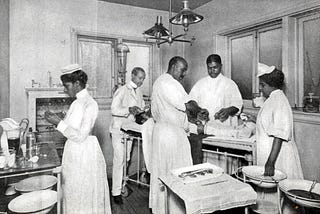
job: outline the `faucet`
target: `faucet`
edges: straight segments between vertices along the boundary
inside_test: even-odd
[[[40,87],[40,83],[35,81],[36,80],[32,79],[32,88],[36,87],[34,86]]]

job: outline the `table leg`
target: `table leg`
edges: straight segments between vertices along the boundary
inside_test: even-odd
[[[61,171],[61,166],[54,168],[52,172],[55,174],[57,174],[57,214],[61,214],[61,208],[62,202],[61,204],[62,196],[62,191],[61,184],[62,180]]]
[[[245,214],[249,214],[249,208],[247,207],[246,206],[244,210]]]
[[[282,214],[282,208],[281,195],[281,191],[279,187],[279,184],[277,187],[278,203],[279,214]]]
[[[57,214],[61,214],[61,198],[62,200],[61,193],[61,173],[58,173],[57,176],[58,180],[57,185],[57,193],[58,197],[57,206]]]
[[[123,187],[125,187],[127,179],[127,136],[125,136],[123,140],[124,140],[124,163],[123,176],[124,184],[123,182]]]

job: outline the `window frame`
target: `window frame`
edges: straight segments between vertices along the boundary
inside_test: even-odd
[[[296,31],[297,39],[296,41],[298,49],[297,54],[297,69],[298,71],[296,75],[296,78],[298,90],[297,89],[298,94],[296,95],[296,99],[298,103],[298,106],[303,106],[304,90],[304,62],[305,58],[304,51],[304,36],[303,38],[304,32],[304,28],[303,26],[304,22],[310,21],[311,20],[320,19],[320,11],[316,12],[318,13],[314,13],[312,12],[303,14],[299,16],[295,17],[296,27]]]
[[[225,71],[225,75],[231,78],[232,71],[231,70],[232,50],[231,43],[233,39],[241,38],[244,37],[252,35],[253,39],[253,50],[252,69],[253,67],[252,76],[252,93],[257,93],[259,90],[259,81],[257,77],[256,78],[257,72],[257,66],[259,59],[259,45],[260,33],[261,33],[277,29],[282,29],[282,23],[281,21],[277,21],[251,28],[245,29],[244,29],[224,35],[226,38],[226,48],[227,56],[225,60],[227,64]],[[244,98],[244,107],[248,107],[251,106],[251,100],[245,100]]]

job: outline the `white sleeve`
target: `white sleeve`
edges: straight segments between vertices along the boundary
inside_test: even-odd
[[[79,129],[75,129],[70,126],[64,121],[60,121],[57,127],[57,130],[61,132],[66,138],[75,142],[79,142],[79,143],[85,140],[89,135],[91,131],[97,117],[98,111],[98,106],[89,104],[85,109],[83,113],[83,117],[82,119],[81,126]]]
[[[239,109],[240,110],[236,113],[239,115],[243,105],[243,100],[241,94],[237,85],[233,82],[234,83],[230,85],[229,90],[227,90],[227,96],[226,94],[228,101],[228,107],[233,106]]]
[[[167,84],[165,84],[165,86],[161,92],[169,104],[170,104],[179,110],[184,111],[186,110],[185,103],[187,103],[190,99],[189,95],[186,92],[181,84],[177,81],[176,82],[172,81],[171,83],[171,81]]]
[[[287,141],[291,140],[292,129],[291,126],[293,122],[291,116],[291,112],[285,108],[286,107],[280,105],[276,105],[272,110],[272,116],[271,121],[266,131],[269,136],[273,136],[285,140],[283,141]]]
[[[122,103],[125,96],[126,91],[124,87],[120,87],[115,93],[112,102],[111,107],[111,111],[112,115],[122,116],[127,117],[129,114],[129,107],[127,106],[123,106]]]
[[[199,100],[199,92],[198,81],[192,88],[190,92],[189,93],[190,100],[193,100],[197,102],[198,104]]]

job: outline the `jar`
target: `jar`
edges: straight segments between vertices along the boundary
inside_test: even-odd
[[[314,96],[314,94],[313,93],[309,93],[307,97],[306,95],[304,98],[303,107],[303,111],[312,113],[319,112],[319,98],[318,96]]]

